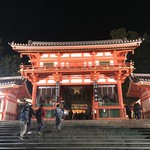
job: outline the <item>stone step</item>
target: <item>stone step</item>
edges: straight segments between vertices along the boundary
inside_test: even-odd
[[[66,139],[79,139],[79,140],[84,138],[85,139],[89,139],[89,140],[98,138],[98,139],[102,140],[100,139],[119,139],[117,140],[122,139],[135,139],[133,138],[138,139],[150,139],[150,137],[142,136],[134,136],[134,135],[129,137],[125,136],[110,136],[112,137],[106,136],[90,136],[92,137],[88,136],[90,137],[84,136],[69,137],[71,136],[68,137],[66,136],[55,137],[51,136],[46,136],[41,138],[44,140],[48,138],[48,139],[52,138],[57,140],[58,139],[63,139],[61,140]],[[19,136],[2,136],[0,139],[15,139],[13,138],[18,139]],[[37,137],[31,137],[30,136],[31,142],[33,138],[37,139],[35,138]],[[27,138],[29,137],[24,137]]]
[[[84,138],[80,139],[81,138],[77,139],[79,138],[75,139],[77,138],[68,139],[70,138],[60,139],[62,138],[58,139],[45,138],[43,139],[36,138],[32,139],[32,144],[33,143],[37,143],[36,142],[40,143],[47,142],[63,142],[61,141],[68,142],[108,142],[106,143],[111,142],[118,142],[118,141],[122,143],[124,142],[133,143],[137,143],[141,142],[150,143],[150,139],[113,139],[115,138],[109,139],[92,139],[94,138],[88,139],[82,139]],[[0,139],[0,143],[16,143],[21,142],[19,138],[17,137],[15,137],[11,139]],[[31,139],[27,138],[26,138],[25,142],[30,142],[31,140]]]
[[[147,150],[147,149],[149,150],[150,148],[148,147],[129,147],[131,148],[127,147],[120,147],[118,146],[114,147],[116,146],[112,147],[103,147],[105,146],[101,147],[95,147],[97,146],[93,147],[86,147],[88,146],[82,147],[66,147],[68,146],[64,147],[39,147],[41,146],[35,147],[28,147],[30,148],[26,147],[14,147],[10,146],[12,147],[0,147],[0,149],[4,150],[8,149],[7,150],[13,149],[18,150],[16,149],[22,150],[26,149],[30,150],[33,149],[31,150],[35,149],[44,150],[48,150],[52,149],[53,150],[59,150],[59,149],[63,150],[61,149],[66,150]]]
[[[103,131],[105,130],[101,131],[97,130],[98,131],[93,131],[91,128],[91,131],[82,131],[82,129],[80,130],[74,130],[72,131],[68,130],[70,131],[69,134],[72,135],[77,135],[75,134],[79,135],[80,133],[80,135],[84,134],[89,135],[96,135],[101,134],[106,135],[110,134],[108,135],[115,135],[113,134],[118,135],[134,135],[132,134],[137,135],[141,135],[146,134],[144,135],[148,134],[149,136],[150,132],[146,132],[145,130],[145,132],[141,131],[130,131],[132,132],[128,131],[118,131],[116,130],[115,132],[107,131]],[[5,130],[4,131],[0,131],[0,135],[7,134],[15,134],[20,132],[20,130],[12,130],[14,131],[8,130],[9,131]],[[54,134],[56,133],[56,129],[54,130],[44,130],[43,132],[44,134],[48,134],[49,133]],[[62,128],[60,134],[63,134],[68,133],[68,131],[63,129]],[[32,131],[33,133],[37,133],[37,131],[33,130]]]
[[[142,125],[142,121],[123,121],[119,120],[115,121],[105,121],[107,120],[95,121],[94,119],[93,123],[91,120],[87,121],[83,120],[75,121],[63,121],[62,129],[58,133],[55,128],[55,121],[45,121],[45,125],[43,134],[39,137],[36,130],[37,126],[36,121],[33,121],[33,132],[29,135],[25,135],[25,141],[20,141],[19,136],[20,128],[19,121],[9,121],[11,122],[5,121],[0,124],[0,149],[57,149],[66,149],[64,150],[78,149],[89,150],[100,149],[104,150],[105,149],[132,149],[136,150],[140,149],[144,150],[145,149],[150,149],[150,130],[149,125],[147,119]]]
[[[111,136],[118,136],[122,137],[121,136],[123,137],[136,136],[134,137],[139,136],[143,137],[146,136],[150,136],[150,133],[145,133],[147,132],[142,133],[134,132],[136,133],[132,132],[131,133],[129,132],[124,132],[126,133],[122,132],[111,133],[107,132],[109,133],[105,132],[95,132],[91,133],[93,132],[88,133],[84,132],[76,133],[78,132],[69,132],[69,136],[67,133],[68,133],[67,131],[63,132],[65,131],[60,131],[59,136],[64,136],[66,135],[70,137],[78,136],[78,137],[86,135],[86,137],[95,136],[102,137],[100,136],[105,136],[105,137],[109,136],[113,137]],[[14,133],[8,132],[6,132],[0,133],[0,137],[3,136],[15,136],[19,135],[19,131]],[[43,137],[48,136],[49,136],[49,133],[51,137],[57,136],[58,133],[55,131],[56,132],[48,131],[44,131],[43,133]],[[37,132],[31,132],[33,133],[29,136],[32,137],[35,135],[37,135]]]
[[[132,147],[150,147],[150,143],[146,142],[126,143],[122,142],[124,143],[118,142],[94,142],[90,143],[84,142],[68,142],[70,143],[66,142],[67,143],[62,142],[56,143],[58,142],[48,143],[50,142],[38,143],[27,142],[23,141],[25,142],[9,143],[2,143],[1,142],[0,147],[21,147],[32,148],[30,149],[37,147],[44,147],[42,148],[47,147],[69,147],[73,148],[78,147],[90,147],[88,148],[97,147],[112,147],[110,148],[115,147],[129,147],[127,148]]]

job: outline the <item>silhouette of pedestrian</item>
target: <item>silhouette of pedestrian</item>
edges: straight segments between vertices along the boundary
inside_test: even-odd
[[[36,116],[38,128],[37,131],[39,136],[43,134],[42,133],[44,126],[44,119],[46,115],[46,112],[44,108],[43,109],[44,105],[45,104],[41,104],[37,111],[36,112]]]
[[[132,106],[130,104],[126,104],[125,106],[126,110],[126,114],[127,114],[129,119],[132,119],[131,115],[132,113]]]
[[[73,111],[71,109],[68,114],[69,116],[69,120],[72,120],[73,118]]]
[[[141,119],[141,115],[142,111],[141,113],[142,109],[142,108],[140,104],[139,103],[135,103],[134,106],[133,111],[134,109],[134,114],[136,119]]]

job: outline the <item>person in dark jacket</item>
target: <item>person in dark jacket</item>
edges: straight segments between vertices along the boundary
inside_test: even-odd
[[[132,112],[132,108],[131,104],[126,104],[125,106],[126,110],[126,114],[127,114],[129,119],[132,119],[132,115],[131,117]]]
[[[73,118],[73,111],[71,109],[68,114],[69,116],[69,118],[67,119],[72,120]]]
[[[27,125],[27,134],[31,134],[32,133],[31,129],[32,123],[32,115],[36,116],[34,115],[36,115],[32,107],[33,106],[32,103],[29,107],[29,119]]]
[[[25,132],[26,134],[27,127],[27,123],[29,119],[29,107],[28,103],[25,103],[25,105],[22,109],[20,115],[20,134],[19,139],[21,140],[25,140],[24,137]]]
[[[36,116],[38,128],[37,131],[39,136],[43,134],[42,133],[44,126],[44,119],[46,115],[46,112],[44,108],[44,104],[43,105],[42,103],[36,112]]]
[[[140,104],[139,103],[135,103],[133,109],[134,111],[134,115],[136,119],[141,119],[142,108]]]

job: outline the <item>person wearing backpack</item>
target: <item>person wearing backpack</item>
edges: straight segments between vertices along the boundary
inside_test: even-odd
[[[29,107],[28,103],[25,103],[25,105],[22,109],[20,115],[20,134],[19,139],[21,140],[25,140],[24,137],[25,132],[26,134],[28,119],[29,121]]]
[[[60,108],[60,104],[57,104],[55,110],[55,118],[56,128],[58,131],[59,132],[61,128],[62,123],[62,119],[64,115],[64,110],[61,106]]]
[[[38,126],[37,131],[39,135],[42,135],[42,133],[44,126],[44,119],[46,115],[46,112],[44,108],[43,109],[44,105],[45,104],[41,104],[39,108],[38,108],[36,112],[37,126]]]

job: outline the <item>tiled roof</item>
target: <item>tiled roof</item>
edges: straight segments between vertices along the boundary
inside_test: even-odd
[[[129,43],[138,42],[142,42],[143,39],[139,39],[141,38],[133,40],[121,39],[115,39],[107,40],[91,41],[71,41],[65,42],[67,41],[61,42],[51,42],[35,41],[29,40],[27,44],[17,43],[13,42],[8,44],[11,44],[9,45],[26,46],[73,46],[88,45],[103,45],[116,44]]]
[[[133,74],[129,77],[132,82],[137,83],[145,83],[150,84],[150,74],[139,74],[135,73]]]
[[[140,98],[141,96],[140,89],[143,87],[149,88],[150,86],[150,74],[145,74],[133,73],[133,75],[132,73],[130,77],[129,75],[130,83],[127,94],[126,93],[127,97],[129,97]]]
[[[10,86],[14,86],[14,85],[18,86],[22,85],[25,81],[26,79],[21,76],[15,76],[11,77],[0,77],[0,88],[2,88]]]
[[[117,50],[125,50],[132,51],[136,48],[139,47],[143,39],[130,40],[124,39],[112,39],[114,40],[109,40],[91,41],[79,41],[61,42],[51,42],[33,41],[29,40],[27,44],[26,44],[11,42],[13,43],[9,43],[13,50],[14,50],[20,53],[52,53],[50,52],[55,53],[61,52],[63,53],[74,52],[90,52],[94,50],[95,52],[98,51],[107,51],[105,50],[113,51],[114,49]]]

